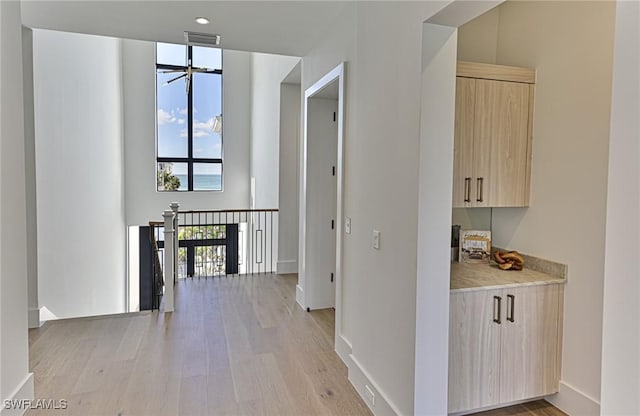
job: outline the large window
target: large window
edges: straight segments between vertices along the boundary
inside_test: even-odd
[[[156,55],[157,139],[157,191],[222,191],[222,175],[223,171],[222,148],[222,50],[213,48],[157,43]]]

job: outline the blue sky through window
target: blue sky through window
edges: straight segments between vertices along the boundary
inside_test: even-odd
[[[185,73],[183,72],[164,73],[159,68],[157,76],[157,113],[158,157],[174,158],[179,157],[188,157],[188,127],[187,99],[185,78],[163,85],[168,81]],[[217,159],[222,158],[222,138],[220,133],[216,133],[213,129],[215,117],[222,115],[222,75],[194,73],[192,78],[193,106],[193,157],[198,158],[206,158]],[[158,64],[186,65],[186,46],[157,43],[157,60]],[[193,47],[194,66],[212,69],[221,69],[221,49]],[[199,164],[196,174],[203,175],[221,175],[221,166],[217,164]],[[187,164],[174,163],[173,173],[177,175],[187,175]]]
[[[187,61],[186,55],[187,47],[184,45],[171,44],[161,43],[157,43],[157,63],[162,64],[174,65],[181,66],[187,66]]]
[[[188,139],[186,134],[187,124],[187,96],[185,90],[185,83],[181,80],[176,81],[167,85],[163,85],[167,81],[181,74],[169,73],[166,74],[158,73],[157,78],[157,93],[158,157],[188,157]]]

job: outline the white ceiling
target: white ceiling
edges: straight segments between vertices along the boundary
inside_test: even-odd
[[[303,56],[313,48],[330,29],[332,23],[341,13],[348,2],[320,1],[190,1],[177,0],[171,1],[100,1],[96,0],[70,1],[47,0],[43,1],[23,0],[22,5],[23,24],[28,27],[133,39],[179,43],[184,43],[183,31],[187,30],[221,35],[221,47],[228,49],[281,54],[286,55]],[[193,19],[200,16],[208,17],[212,22],[208,25],[197,25]]]

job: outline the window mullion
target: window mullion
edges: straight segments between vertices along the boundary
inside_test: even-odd
[[[194,168],[193,163],[193,93],[194,85],[193,87],[194,79],[193,74],[191,74],[190,83],[188,90],[188,95],[187,99],[188,105],[188,125],[187,129],[188,143],[188,191],[194,191],[194,179],[193,172]],[[192,61],[192,47],[188,45],[188,60],[187,64],[190,65]]]

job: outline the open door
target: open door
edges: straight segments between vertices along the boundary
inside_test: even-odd
[[[337,118],[338,99],[321,92],[316,96],[309,98],[307,102],[307,148],[308,152],[307,169],[307,233],[306,244],[307,258],[305,274],[307,295],[307,307],[311,309],[319,309],[335,307],[336,240],[337,200],[337,182],[336,173],[338,137]]]
[[[341,64],[305,91],[303,106],[303,139],[301,155],[299,281],[296,290],[296,301],[307,310],[330,308],[336,308],[336,335],[341,335],[341,277],[343,225],[342,214],[343,164],[344,64]]]

